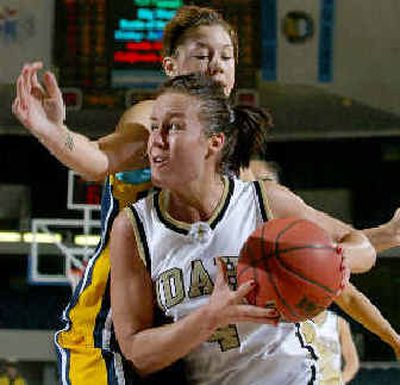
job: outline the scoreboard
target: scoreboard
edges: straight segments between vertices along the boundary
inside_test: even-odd
[[[127,100],[126,92],[145,92],[154,91],[165,78],[161,65],[162,36],[164,27],[182,5],[191,4],[211,7],[221,12],[226,20],[230,22],[238,32],[240,45],[237,78],[240,87],[255,88],[256,74],[259,68],[260,46],[259,36],[260,24],[259,0],[220,0],[208,1],[160,0],[62,0],[56,2],[54,57],[54,63],[58,71],[61,87],[80,90],[83,108],[118,107],[124,108]],[[69,100],[75,100],[70,94]]]

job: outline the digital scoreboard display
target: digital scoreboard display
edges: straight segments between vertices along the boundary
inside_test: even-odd
[[[122,107],[127,99],[123,93],[129,90],[135,90],[147,92],[154,91],[165,78],[162,69],[162,40],[164,27],[180,7],[186,4],[192,4],[211,7],[221,12],[225,19],[233,25],[239,36],[239,64],[237,68],[237,81],[240,88],[255,88],[257,71],[260,67],[260,7],[259,0],[218,0],[208,1],[160,0],[61,0],[56,2],[56,36],[54,44],[54,62],[58,70],[61,87],[76,88],[82,90],[82,108],[99,106]]]
[[[109,68],[110,62],[108,58],[109,47],[108,36],[108,20],[109,14],[108,0],[63,0],[55,2],[56,12],[55,22],[56,24],[56,37],[53,44],[54,48],[54,62],[59,69],[59,74],[61,85],[68,87],[77,87],[85,89],[100,89],[109,87]]]
[[[111,35],[112,47],[112,62],[111,87],[155,88],[165,80],[162,70],[162,40],[164,27],[174,16],[179,8],[184,4],[183,0],[139,0],[123,1],[111,1],[112,27]]]

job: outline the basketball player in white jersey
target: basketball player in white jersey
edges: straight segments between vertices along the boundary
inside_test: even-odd
[[[359,369],[359,360],[357,351],[351,333],[350,327],[346,320],[339,316],[333,311],[326,310],[314,318],[315,326],[311,333],[305,332],[307,341],[315,346],[318,352],[319,358],[320,380],[320,385],[341,385],[349,383],[355,376]]]
[[[376,335],[384,342],[391,346],[397,359],[400,359],[400,336],[386,318],[382,314],[378,308],[365,295],[352,284],[350,282],[335,301],[342,311],[346,313],[370,332]],[[251,169],[241,173],[241,178],[245,180],[266,179],[279,183],[279,165],[274,162],[269,162],[258,159],[252,161]],[[392,227],[392,238],[395,234],[396,224],[400,216],[400,209],[397,209],[392,219],[383,226]],[[301,326],[302,330],[306,329],[310,326],[308,322]],[[352,365],[349,365],[345,373],[349,372]],[[352,357],[347,359],[347,361],[353,361]],[[348,378],[347,373],[343,378]],[[347,355],[344,354],[345,361]]]
[[[304,342],[298,325],[280,322],[276,325],[278,315],[274,309],[263,309],[244,304],[242,300],[254,287],[255,282],[247,282],[234,292],[224,280],[224,270],[231,285],[235,286],[235,265],[240,249],[250,233],[263,222],[273,217],[299,216],[317,222],[343,248],[346,262],[351,270],[361,272],[371,268],[375,260],[375,251],[365,236],[323,213],[313,209],[288,190],[273,182],[245,182],[224,177],[222,171],[225,166],[239,170],[241,164],[240,155],[234,160],[231,153],[237,144],[243,145],[243,135],[249,136],[251,130],[255,139],[264,133],[266,118],[260,111],[246,111],[231,108],[220,86],[204,76],[186,75],[170,80],[156,101],[151,119],[152,125],[148,148],[153,183],[162,189],[121,212],[114,222],[110,246],[111,268],[111,299],[114,327],[122,352],[139,374],[145,375],[166,367],[180,358],[185,359],[189,384],[220,385],[230,384],[241,385],[272,384],[303,385],[315,383],[317,374],[314,350]],[[155,300],[160,309],[175,322],[167,326],[153,327]],[[223,164],[227,158],[231,164]]]
[[[137,142],[136,131],[148,120],[147,109],[152,102],[141,103],[132,107],[129,112],[131,121],[127,128],[94,142],[72,131],[63,124],[61,93],[53,75],[46,73],[44,89],[37,87],[36,73],[41,67],[39,63],[27,64],[18,80],[17,95],[14,104],[14,113],[27,128],[63,163],[91,179],[101,179],[108,173],[125,170],[129,167],[141,169],[146,166],[141,151],[142,143]],[[96,348],[108,344],[108,329],[103,328],[98,332],[103,323],[98,321],[98,309],[103,314],[107,314],[105,307],[108,303],[108,296],[105,291],[108,275],[108,248],[104,248],[101,255],[94,255],[85,283],[90,282],[90,287],[82,285],[82,289],[76,293],[66,313],[74,321],[58,337],[57,343],[63,350],[63,370],[70,371],[65,375],[66,383],[87,383],[89,377],[96,384],[100,383],[99,377],[104,378],[117,370],[101,362],[107,353]],[[217,75],[227,86],[228,94],[233,86],[236,60],[227,60],[226,48],[220,52],[217,48],[220,41],[219,26],[229,35],[222,40],[232,42],[233,51],[237,57],[237,41],[234,33],[229,25],[223,24],[214,11],[205,8],[193,7],[183,7],[179,15],[174,21],[176,25],[170,30],[169,43],[166,47],[166,73],[170,76],[191,71],[201,71]],[[391,242],[384,247],[392,247],[400,243],[396,241],[391,232],[382,227],[374,234],[374,245],[378,247],[383,237]],[[125,184],[121,190],[120,208],[129,200],[134,201],[137,194],[126,194]],[[121,183],[112,175],[114,194]],[[110,204],[103,206],[105,213],[109,213]],[[101,244],[107,246],[108,232]],[[100,365],[93,365],[96,356]],[[81,331],[85,331],[85,337],[81,338]],[[185,19],[198,21],[187,23]],[[108,363],[116,360],[107,358]],[[115,202],[111,199],[104,199],[108,202]],[[230,43],[227,51],[232,51]],[[96,349],[88,349],[89,344]],[[43,104],[36,102],[45,99]],[[94,307],[94,301],[100,305]],[[211,33],[205,34],[206,29]]]

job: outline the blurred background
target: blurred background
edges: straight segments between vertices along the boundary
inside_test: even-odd
[[[266,159],[279,164],[281,182],[303,197],[308,203],[360,228],[375,226],[389,220],[400,203],[400,185],[397,181],[400,163],[400,2],[396,0],[217,0],[211,1],[151,0],[0,0],[0,354],[0,359],[14,359],[29,384],[55,384],[57,380],[52,338],[62,311],[72,293],[67,277],[72,270],[65,252],[77,248],[88,255],[97,242],[98,206],[102,186],[83,182],[55,160],[11,115],[11,105],[15,90],[15,80],[25,61],[40,60],[56,74],[62,87],[67,108],[67,126],[94,139],[112,131],[123,111],[138,100],[147,99],[164,79],[160,65],[160,50],[163,27],[182,4],[206,5],[219,9],[238,30],[240,46],[236,96],[240,102],[267,107],[272,112],[275,123],[266,152]],[[353,278],[353,282],[373,301],[396,329],[400,331],[400,248],[380,254],[374,271]],[[356,323],[350,322],[363,368],[352,384],[388,384],[400,384],[400,372],[391,349]],[[36,232],[42,235],[32,243],[32,234]]]

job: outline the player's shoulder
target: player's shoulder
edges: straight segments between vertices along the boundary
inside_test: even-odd
[[[274,181],[268,180],[263,180],[262,185],[269,203],[270,208],[274,214],[274,217],[282,217],[294,215],[299,214],[304,210],[305,205],[303,200],[299,196],[294,193],[288,188]]]
[[[292,192],[289,188],[280,184],[273,180],[269,179],[261,179],[260,182],[263,186],[269,197],[278,200],[297,199],[295,200],[300,199],[297,195]]]
[[[123,126],[127,126],[134,123],[140,124],[148,128],[150,127],[150,119],[152,112],[154,104],[154,100],[146,100],[137,103],[127,109],[123,114],[120,120],[119,125],[123,127]]]
[[[155,100],[145,100],[134,104],[125,111],[124,114],[127,118],[134,116],[138,116],[139,117],[143,115],[147,116],[151,115]]]

